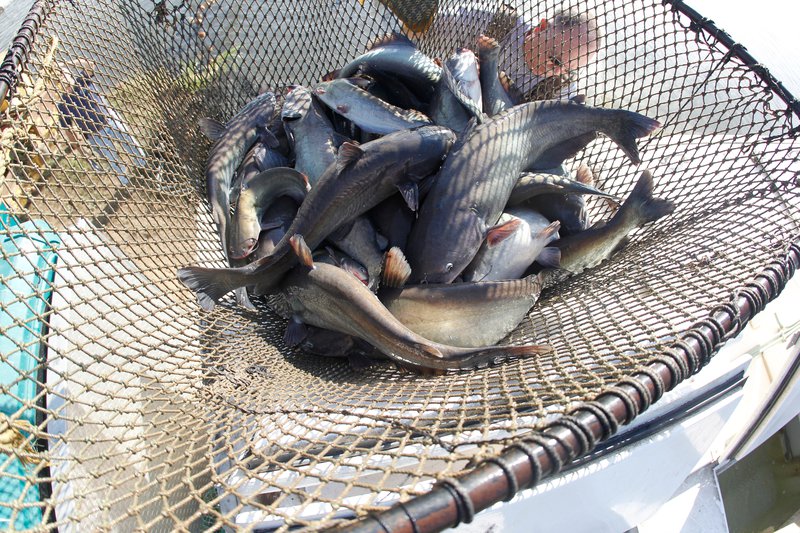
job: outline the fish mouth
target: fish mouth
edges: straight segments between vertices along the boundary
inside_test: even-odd
[[[238,248],[231,248],[230,255],[231,259],[239,260],[244,259],[255,251],[258,246],[258,240],[253,238],[249,238],[242,243]]]

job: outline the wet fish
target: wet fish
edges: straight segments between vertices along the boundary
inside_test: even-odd
[[[299,207],[299,203],[287,196],[283,196],[276,199],[267,209],[262,217],[262,230],[260,234],[255,252],[250,257],[254,260],[258,260],[271,254],[275,247],[285,235],[292,223]]]
[[[571,177],[545,173],[523,173],[515,185],[509,198],[508,205],[512,206],[521,204],[538,195],[555,193],[564,194],[569,193],[586,194],[615,199],[617,197]],[[576,172],[580,174],[581,168]]]
[[[274,290],[282,277],[297,261],[290,252],[289,238],[296,233],[303,234],[309,246],[316,247],[333,231],[367,211],[400,189],[406,192],[406,197],[415,197],[416,181],[436,171],[455,138],[450,130],[436,126],[426,126],[412,130],[401,130],[360,146],[344,143],[340,149],[336,161],[321,178],[316,187],[312,188],[299,210],[291,227],[271,255],[240,268],[217,269],[197,267],[186,267],[178,270],[178,279],[197,293],[199,302],[204,309],[210,310],[219,298],[238,287],[255,286],[255,294],[263,294]]]
[[[317,98],[334,111],[350,120],[364,132],[383,135],[396,131],[431,124],[430,119],[421,113],[413,110],[405,110],[389,104],[370,94],[365,90],[344,79],[339,79],[317,84],[314,89],[314,94]]]
[[[537,211],[552,221],[557,220],[561,222],[561,236],[566,237],[577,234],[590,226],[589,215],[584,194],[577,189],[581,186],[593,191],[593,175],[588,166],[582,165],[577,171],[574,181],[575,185],[570,186],[570,190],[558,193],[546,193],[536,195],[526,200],[522,204]],[[514,189],[519,194],[520,183]],[[513,203],[509,198],[509,203]]]
[[[288,329],[303,329],[303,325],[307,324],[351,335],[369,343],[391,359],[404,366],[418,370],[472,368],[486,365],[498,358],[531,356],[552,351],[547,345],[503,346],[464,348],[433,342],[413,332],[394,317],[372,292],[352,276],[341,269],[325,263],[308,263],[300,259],[304,263],[294,268],[281,284],[285,306],[292,316],[287,331],[287,337],[294,339],[301,338],[303,334],[288,333]],[[300,235],[292,237],[295,248],[302,246]],[[308,252],[299,252],[300,257],[308,256]]]
[[[238,168],[231,183],[230,198],[230,203],[235,206],[238,200],[242,182],[253,177],[262,172],[271,168],[280,167],[286,167],[290,165],[289,159],[280,152],[278,148],[269,147],[273,144],[271,131],[265,130],[260,130],[256,142],[247,152],[241,164]]]
[[[634,188],[615,215],[602,226],[590,228],[572,236],[563,238],[554,243],[561,251],[561,267],[573,273],[579,273],[586,269],[596,266],[611,256],[618,248],[632,230],[674,212],[675,204],[671,201],[653,197],[653,178],[651,173],[645,169]]]
[[[312,187],[317,183],[320,177],[336,157],[336,151],[342,140],[342,136],[335,133],[333,126],[321,107],[312,96],[311,91],[305,86],[294,86],[286,96],[281,113],[282,120],[291,142],[295,156],[295,168],[307,176]]]
[[[477,281],[487,281],[517,279],[521,277],[529,267],[546,248],[549,243],[558,238],[559,221],[551,223],[535,212],[526,213],[534,217],[538,216],[545,221],[544,228],[535,222],[533,228],[525,219],[510,211],[502,214],[496,226],[490,229],[484,242],[473,259],[463,272],[464,282]],[[558,266],[558,258],[553,258],[552,254],[560,255],[557,248],[549,248],[544,261],[552,267]]]
[[[395,246],[401,249],[405,249],[408,237],[416,216],[414,211],[409,208],[407,203],[400,194],[395,194],[382,202],[370,211],[369,215],[378,231],[382,235],[387,239],[387,247],[391,248]]]
[[[299,343],[299,348],[310,354],[325,357],[346,357],[355,346],[355,340],[352,336],[339,332],[313,326],[307,326],[305,335]]]
[[[499,58],[500,46],[497,40],[482,34],[477,41],[480,78],[480,83],[482,91],[483,111],[490,116],[494,116],[505,110],[514,106],[514,102],[502,82],[499,71]]]
[[[365,74],[383,83],[401,83],[415,94],[417,99],[424,103],[429,103],[433,95],[433,91],[441,76],[441,68],[429,57],[417,49],[416,45],[406,37],[398,33],[394,33],[383,38],[374,43],[367,52],[355,58],[340,69],[337,78],[347,78],[360,74]]]
[[[471,117],[477,114],[482,114],[480,85],[478,81],[477,63],[474,55],[471,51],[465,49],[447,59],[443,68],[443,75],[436,87],[431,105],[431,118],[435,124],[447,127],[458,133],[465,131]]]
[[[241,163],[247,151],[261,134],[267,135],[265,127],[275,111],[276,101],[273,93],[265,92],[248,103],[224,125],[224,129],[220,130],[212,121],[203,121],[203,128],[208,130],[207,134],[218,139],[210,151],[206,168],[206,179],[207,193],[213,219],[217,227],[223,251],[228,252],[227,233],[230,220],[230,192],[234,173]],[[274,147],[278,147],[277,138],[269,142]]]
[[[538,299],[542,288],[541,280],[536,275],[521,279],[451,284],[429,284],[406,286],[402,289],[381,288],[379,297],[389,311],[402,323],[414,332],[433,341],[456,346],[473,348],[495,344],[518,326]]]
[[[366,282],[370,289],[376,290],[379,283],[383,260],[383,252],[386,248],[386,239],[378,235],[372,223],[366,215],[357,216],[350,224],[344,226],[326,239],[354,260],[364,266],[368,274]]]
[[[229,256],[234,259],[243,259],[254,252],[258,245],[260,232],[264,229],[272,229],[261,222],[265,214],[277,198],[287,196],[298,204],[302,203],[309,189],[309,183],[307,177],[300,172],[290,167],[276,167],[262,172],[252,177],[243,182],[235,211],[232,217],[232,221]]]
[[[420,209],[419,217],[412,230],[405,252],[412,266],[412,282],[445,283],[453,281],[471,261],[490,229],[498,220],[516,182],[523,169],[552,168],[574,155],[596,137],[598,131],[611,137],[635,165],[639,160],[635,139],[649,134],[660,126],[658,122],[640,114],[625,110],[596,108],[563,101],[538,101],[517,106],[472,129],[448,155]]]

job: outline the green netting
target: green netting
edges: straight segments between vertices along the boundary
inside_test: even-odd
[[[567,2],[578,9],[593,7],[606,36],[598,57],[576,80],[592,105],[630,109],[660,120],[664,129],[639,144],[644,163],[637,170],[609,140],[599,138],[567,165],[589,164],[605,191],[625,196],[644,167],[655,175],[656,195],[676,201],[676,213],[635,233],[627,247],[607,263],[546,290],[509,342],[548,342],[553,354],[445,376],[423,377],[383,365],[354,371],[345,360],[321,358],[284,347],[284,322],[259,298],[256,311],[241,309],[229,295],[211,314],[201,312],[193,294],[177,281],[176,269],[189,264],[226,265],[205,198],[203,171],[210,144],[196,126],[202,116],[226,120],[259,91],[297,83],[311,84],[365,50],[372,40],[403,27],[391,10],[377,1],[342,0],[275,2],[194,1],[116,2],[112,1],[37,3],[43,18],[12,97],[2,106],[1,201],[20,225],[3,224],[3,267],[2,333],[12,344],[3,354],[3,408],[2,489],[18,496],[0,503],[0,515],[25,528],[42,516],[59,529],[198,529],[248,525],[252,527],[329,526],[426,492],[437,479],[462,473],[478,458],[492,456],[515,437],[540,427],[634,371],[785,252],[798,235],[798,118],[767,81],[709,33],[661,1]],[[446,57],[470,29],[445,30],[435,23],[415,40],[431,56]],[[104,105],[102,119],[82,102],[83,121],[64,122],[65,103],[87,73],[90,92]],[[513,8],[533,21],[552,15],[555,3],[521,2]],[[591,218],[601,220],[613,212],[607,202],[590,200]],[[473,4],[490,11],[508,9],[487,0]],[[444,0],[430,5],[442,13],[458,5]],[[35,335],[11,336],[28,327]],[[9,354],[27,353],[25,364]]]

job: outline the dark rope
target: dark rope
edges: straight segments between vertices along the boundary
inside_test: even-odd
[[[554,446],[548,441],[548,437],[538,434],[535,434],[524,437],[523,440],[532,442],[541,446],[549,457],[552,467],[551,474],[557,474],[563,467],[563,461]]]
[[[636,373],[645,375],[653,381],[654,385],[654,391],[652,397],[649,398],[649,402],[653,403],[659,400],[663,395],[666,388],[663,379],[660,374],[653,369],[645,366],[641,366],[636,369]],[[646,409],[642,409],[643,412]]]
[[[449,491],[456,502],[456,506],[458,510],[457,522],[467,524],[471,523],[475,515],[475,511],[473,503],[468,492],[457,479],[451,477],[447,477],[440,480],[439,484]]]
[[[711,312],[712,315],[722,311],[727,312],[731,318],[731,330],[726,333],[723,337],[723,341],[727,341],[736,336],[741,332],[742,324],[740,314],[740,309],[736,300],[735,295],[732,301],[716,306]]]
[[[575,437],[580,447],[577,453],[578,457],[584,455],[592,450],[596,444],[596,440],[592,432],[586,427],[578,421],[576,417],[569,415],[564,415],[557,420],[551,423],[549,427],[555,427],[560,426],[569,430]]]
[[[695,329],[689,331],[684,334],[684,339],[688,339],[690,338],[696,340],[700,349],[700,354],[693,353],[694,357],[692,361],[697,360],[697,365],[695,372],[699,371],[702,368],[709,362],[715,347],[713,341],[699,331]]]
[[[404,513],[410,522],[412,527],[413,533],[421,533],[420,529],[419,529],[417,524],[416,519],[413,514],[414,513],[409,512],[404,502],[399,502],[398,505]],[[387,528],[387,531],[391,532]]]
[[[530,463],[532,472],[532,478],[528,486],[528,488],[535,486],[541,481],[543,469],[539,460],[537,450],[532,446],[526,442],[520,441],[509,446],[508,449],[519,449],[528,459]]]
[[[485,463],[491,463],[497,465],[504,473],[507,480],[508,486],[507,494],[503,501],[509,502],[516,494],[519,490],[518,482],[512,468],[509,465],[503,457],[494,457],[484,460]]]
[[[615,434],[618,428],[618,423],[615,417],[603,406],[597,402],[593,401],[594,402],[585,402],[573,410],[573,412],[582,410],[590,413],[594,415],[600,423],[602,430],[601,441],[605,440],[614,434]]]
[[[685,376],[687,377],[696,373],[700,369],[701,365],[700,359],[693,348],[688,343],[686,340],[682,339],[675,342],[675,350],[682,350],[686,355],[686,359],[680,358],[680,356],[676,357],[676,360],[680,360],[687,364]]]
[[[602,393],[605,395],[611,395],[621,400],[624,405],[625,405],[626,413],[624,424],[629,424],[639,413],[638,405],[631,393],[617,386],[610,386]]]
[[[650,406],[652,401],[649,390],[642,382],[632,377],[625,377],[618,383],[622,384],[626,384],[634,388],[637,392],[641,401],[641,406],[637,402],[637,406],[639,413],[645,412]]]

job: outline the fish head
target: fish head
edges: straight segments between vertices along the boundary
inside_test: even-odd
[[[246,258],[256,250],[259,242],[257,238],[249,237],[244,240],[230,243],[229,257],[232,259],[238,260]]]

